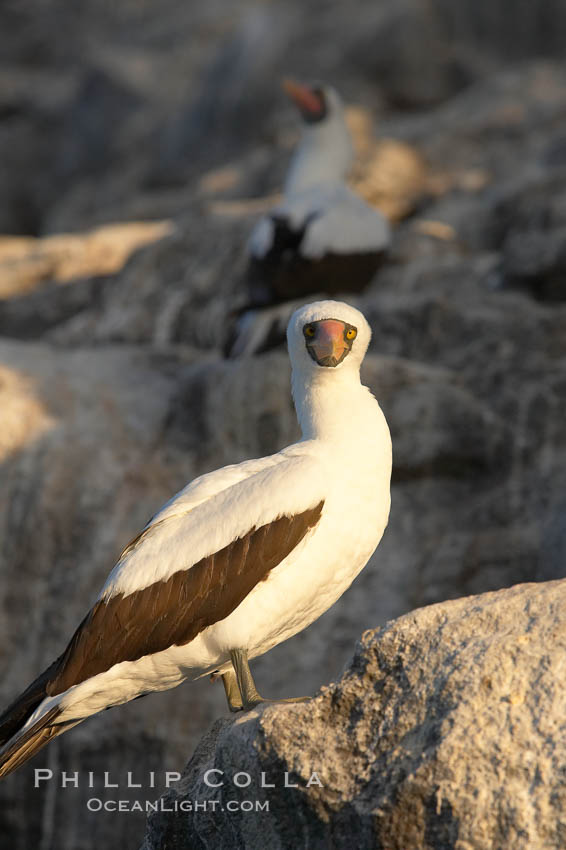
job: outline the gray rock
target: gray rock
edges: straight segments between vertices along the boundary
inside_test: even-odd
[[[101,298],[102,290],[113,274],[122,269],[131,255],[147,244],[161,239],[175,231],[172,222],[129,222],[106,226],[83,234],[63,234],[41,238],[0,236],[0,336],[28,339],[36,339],[50,329],[66,323],[75,315],[89,310]]]
[[[564,764],[566,757],[565,719],[566,699],[561,677],[566,641],[563,612],[566,601],[566,581],[513,588],[420,609],[363,635],[353,658],[340,679],[326,687],[309,703],[261,707],[235,721],[219,721],[209,730],[189,762],[178,785],[162,798],[163,811],[151,814],[142,850],[201,850],[327,848],[384,848],[388,850],[466,848],[477,850],[560,850],[566,840]],[[178,810],[189,803],[193,811]]]
[[[553,169],[552,178],[545,172],[508,191],[496,206],[496,219],[501,229],[502,269],[506,286],[521,288],[540,300],[553,302],[566,301],[566,286],[564,282],[566,270],[566,174],[562,164],[561,168]]]

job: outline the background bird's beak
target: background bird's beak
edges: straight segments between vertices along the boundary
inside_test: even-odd
[[[308,86],[297,82],[287,78],[282,81],[282,88],[288,96],[295,104],[306,118],[313,118],[319,116],[324,108],[324,106],[319,95]]]
[[[345,339],[345,327],[344,323],[333,319],[319,321],[316,325],[316,334],[312,341],[307,344],[307,348],[311,357],[321,366],[325,366],[334,367],[341,363],[350,349],[350,346]]]

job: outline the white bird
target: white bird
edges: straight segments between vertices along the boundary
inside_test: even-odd
[[[0,716],[0,776],[10,773],[56,736],[101,710],[209,674],[222,676],[230,710],[248,709],[263,701],[256,688],[247,662],[302,630],[336,602],[371,557],[387,525],[390,503],[391,443],[388,427],[377,401],[360,380],[360,366],[371,338],[370,326],[359,311],[341,302],[323,301],[304,306],[293,314],[287,332],[292,371],[292,391],[303,439],[273,455],[228,466],[195,479],[162,508],[123,552],[95,603],[74,634],[64,653]]]
[[[370,282],[390,242],[390,228],[384,216],[349,189],[345,180],[353,160],[352,138],[346,123],[342,101],[336,91],[328,86],[313,88],[290,81],[284,81],[285,90],[300,109],[303,120],[302,138],[293,158],[285,181],[283,201],[259,221],[252,232],[248,245],[250,254],[249,283],[251,301],[258,306],[322,291],[329,293],[360,291]]]
[[[231,358],[259,352],[283,340],[286,323],[294,308],[278,307],[281,303],[319,292],[330,294],[360,292],[369,284],[387,252],[391,239],[389,224],[383,215],[351,190],[345,181],[354,157],[351,135],[346,123],[343,105],[338,93],[329,86],[311,87],[287,79],[283,84],[285,91],[298,107],[303,119],[302,137],[291,162],[285,182],[282,202],[257,222],[248,242],[249,261],[246,277],[247,303],[224,348]]]

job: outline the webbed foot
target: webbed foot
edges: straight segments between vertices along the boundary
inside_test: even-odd
[[[276,699],[267,699],[262,697],[257,690],[250,669],[246,650],[238,649],[230,652],[232,662],[235,672],[235,676],[241,699],[241,708],[246,711],[252,709],[258,705],[264,703],[289,703],[306,701],[312,698],[307,696],[303,697]],[[229,701],[230,710],[240,710],[238,709],[232,709]]]

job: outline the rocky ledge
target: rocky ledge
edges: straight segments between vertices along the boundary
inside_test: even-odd
[[[349,848],[382,848],[386,850],[478,850],[565,847],[566,838],[566,694],[563,671],[566,654],[566,580],[524,585],[423,608],[364,634],[342,678],[323,689],[311,702],[265,706],[233,721],[219,719],[200,743],[177,786],[162,798],[162,811],[151,815],[142,850],[265,848]]]

